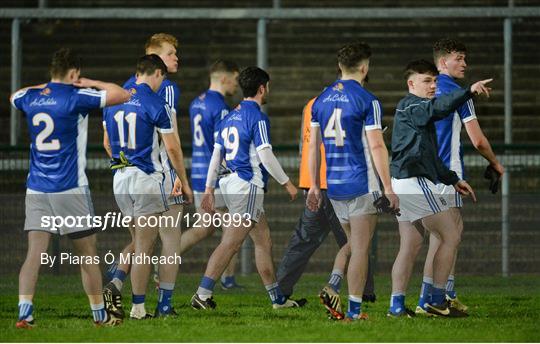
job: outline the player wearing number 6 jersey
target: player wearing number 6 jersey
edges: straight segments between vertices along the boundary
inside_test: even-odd
[[[11,102],[14,107],[24,112],[27,120],[31,140],[30,157],[30,167],[27,182],[25,231],[28,231],[28,252],[19,276],[19,315],[16,327],[21,328],[28,328],[34,325],[32,302],[41,262],[41,255],[46,254],[51,234],[67,235],[72,240],[77,256],[97,256],[95,231],[88,227],[45,227],[41,224],[45,217],[58,216],[65,218],[69,216],[82,217],[93,215],[93,207],[88,186],[88,180],[85,174],[88,114],[90,110],[123,102],[129,98],[129,93],[116,85],[88,79],[80,78],[81,59],[70,50],[63,48],[54,53],[50,69],[51,79],[49,83],[20,90],[11,96]],[[119,320],[105,311],[102,295],[102,282],[99,264],[85,262],[80,265],[83,285],[89,299],[95,323],[99,325],[115,325]],[[99,89],[83,88],[78,87],[90,87]]]
[[[219,181],[220,187],[230,215],[238,214],[245,215],[247,221],[239,225],[225,229],[222,240],[209,259],[206,270],[196,294],[192,297],[191,304],[194,309],[208,309],[217,307],[212,297],[214,285],[248,234],[253,240],[255,247],[255,262],[262,280],[267,290],[274,308],[299,307],[302,303],[290,300],[284,296],[276,281],[272,259],[271,240],[267,226],[254,226],[263,216],[264,181],[260,166],[261,162],[266,169],[279,183],[285,187],[292,200],[296,198],[297,190],[283,170],[273,153],[269,135],[268,116],[261,111],[261,106],[265,104],[269,89],[269,75],[262,69],[255,67],[248,67],[239,74],[239,83],[245,99],[222,121],[208,169],[205,194],[201,203],[202,208],[209,212],[214,212],[214,190],[220,164],[224,157],[227,169]]]
[[[368,264],[368,252],[378,213],[372,203],[380,197],[380,188],[376,170],[383,184],[385,194],[389,200],[391,208],[398,208],[398,200],[393,192],[389,175],[388,154],[382,136],[382,110],[378,99],[361,86],[368,72],[371,48],[366,43],[353,43],[345,46],[338,50],[337,58],[342,77],[324,90],[313,103],[311,124],[313,128],[310,140],[310,173],[312,181],[306,202],[311,211],[316,211],[321,204],[321,196],[319,175],[321,138],[324,145],[327,168],[327,194],[340,221],[348,237],[351,252],[348,269],[349,306],[346,319],[353,320],[366,318],[361,313],[362,295],[366,280]],[[335,318],[342,318],[343,314],[335,314]]]
[[[231,96],[237,93],[239,68],[234,62],[223,60],[218,60],[211,65],[209,70],[210,82],[210,88],[192,100],[189,108],[192,137],[192,159],[191,178],[194,195],[194,201],[197,212],[202,215],[205,211],[200,207],[202,196],[205,190],[206,178],[215,140],[219,130],[219,125],[223,118],[229,113],[230,109],[225,100],[224,96]],[[183,233],[180,253],[184,254],[196,244],[214,233],[216,228],[211,223],[203,223]],[[221,278],[221,288],[228,289],[238,287],[235,280],[234,273],[236,262],[235,255]],[[225,204],[218,186],[216,185],[215,195],[216,199],[215,207],[218,214],[222,214],[225,209]]]
[[[156,92],[160,86],[167,72],[167,67],[157,54],[141,56],[137,65],[137,80],[130,89],[131,99],[120,105],[106,108],[103,115],[106,134],[110,143],[114,170],[114,192],[117,203],[123,215],[135,217],[134,245],[135,257],[151,256],[158,230],[162,241],[162,257],[174,257],[179,254],[180,228],[164,228],[145,226],[146,221],[139,221],[137,217],[147,217],[160,215],[168,209],[167,195],[163,186],[164,177],[162,165],[159,158],[158,134],[166,148],[169,160],[179,176],[185,175],[182,151],[174,129],[172,117],[173,113],[168,104]],[[151,265],[145,260],[142,264],[133,264],[131,275],[133,298],[133,305],[130,316],[136,319],[148,318],[144,305],[145,293]],[[160,296],[155,315],[168,315],[172,313],[171,299],[179,264],[165,264],[160,269]],[[172,196],[181,194],[182,183],[177,177]],[[108,307],[120,313],[121,304],[108,300]]]

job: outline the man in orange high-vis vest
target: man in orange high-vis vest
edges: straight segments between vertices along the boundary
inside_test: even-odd
[[[324,146],[321,145],[321,156],[320,181],[322,197],[322,204],[316,213],[305,207],[293,233],[277,271],[277,278],[284,295],[292,295],[294,286],[300,278],[304,271],[310,258],[318,247],[322,244],[329,232],[332,231],[340,248],[347,244],[347,238],[326,194],[326,165],[324,157]],[[301,154],[299,187],[307,191],[310,187],[311,181],[308,169],[308,153],[311,125],[311,108],[316,98],[312,98],[303,109],[302,128],[300,142],[300,154]],[[344,273],[347,257],[342,257],[338,255],[334,263],[334,268],[328,282],[339,289]],[[375,301],[373,275],[370,263],[366,285],[363,298],[366,301]]]

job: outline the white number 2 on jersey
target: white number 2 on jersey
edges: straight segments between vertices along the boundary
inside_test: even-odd
[[[344,146],[344,140],[346,137],[346,131],[342,129],[341,120],[342,108],[335,108],[324,130],[324,138],[335,138],[335,144],[339,147]]]
[[[49,114],[45,113],[38,113],[32,118],[32,122],[34,126],[39,126],[43,122],[45,123],[45,127],[36,137],[36,147],[38,151],[43,151],[60,150],[60,141],[57,139],[53,139],[49,142],[44,142],[52,133],[54,129],[54,122],[52,118]]]
[[[233,160],[238,152],[239,144],[239,135],[237,127],[226,127],[221,133],[226,151],[226,155],[225,160]],[[232,141],[231,139],[232,136]]]
[[[119,142],[121,147],[125,147],[126,145],[124,134],[124,118],[128,124],[128,136],[127,149],[136,149],[136,134],[135,136],[136,129],[136,112],[130,112],[124,117],[124,111],[120,110],[114,116],[114,118],[117,123],[119,134]]]

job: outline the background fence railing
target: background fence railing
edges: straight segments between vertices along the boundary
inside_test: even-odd
[[[540,273],[540,145],[503,146],[494,147],[507,170],[512,174],[511,183],[512,194],[509,200],[509,212],[512,230],[509,234],[508,253],[510,273]],[[487,190],[487,182],[482,177],[486,162],[469,147],[465,147],[465,161],[468,179],[477,192],[479,200],[476,205],[466,199],[463,213],[465,228],[457,268],[458,273],[491,274],[500,272],[502,263],[501,218],[502,194],[491,195]],[[12,273],[18,270],[24,259],[27,245],[23,231],[25,182],[28,165],[28,147],[0,147],[0,196],[3,205],[0,209],[0,258],[1,264],[0,273]],[[268,216],[274,248],[274,261],[278,263],[304,206],[302,198],[292,203],[286,201],[286,195],[275,182],[271,182],[268,193],[265,197],[265,209]],[[88,175],[96,214],[103,215],[109,211],[118,211],[112,193],[112,177],[102,147],[90,147],[88,153]],[[389,273],[399,246],[399,238],[396,219],[383,214],[379,219],[372,252],[378,273]],[[203,270],[209,256],[219,240],[217,236],[204,241],[183,257],[182,271],[191,272]],[[330,271],[337,248],[331,233],[308,265],[308,271],[315,272]],[[117,254],[130,238],[127,231],[119,229],[101,231],[98,237],[98,245],[102,256],[109,250]],[[298,151],[293,147],[278,147],[276,155],[294,181],[298,181]],[[69,240],[61,237],[56,246],[51,245],[51,252],[55,250],[67,251],[69,247]],[[54,268],[66,272],[75,271],[75,267],[63,266]],[[425,252],[420,255],[416,265],[421,265]],[[190,206],[186,210],[191,213],[195,210]],[[190,167],[190,160],[186,158],[186,166]]]

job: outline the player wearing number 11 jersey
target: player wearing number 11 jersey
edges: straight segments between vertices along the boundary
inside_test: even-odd
[[[342,77],[324,90],[313,105],[312,111],[310,147],[310,173],[312,181],[307,200],[307,207],[316,212],[321,203],[321,194],[319,186],[320,142],[324,144],[327,169],[327,194],[338,218],[347,234],[351,252],[348,270],[349,305],[346,319],[353,320],[365,317],[361,314],[362,296],[367,274],[369,246],[377,218],[373,202],[379,198],[380,188],[375,168],[383,184],[385,193],[392,208],[397,208],[398,200],[392,190],[389,172],[388,155],[382,136],[382,113],[380,104],[376,97],[361,86],[368,72],[371,53],[370,47],[364,43],[354,43],[342,47],[338,52],[338,65],[342,73]],[[342,318],[343,314],[335,314],[335,318]]]
[[[114,181],[114,192],[117,203],[124,216],[139,217],[146,217],[160,214],[168,210],[167,195],[163,183],[164,179],[163,168],[159,158],[158,134],[160,135],[171,164],[179,176],[185,175],[182,152],[173,125],[173,112],[167,103],[156,92],[159,88],[167,72],[167,67],[158,55],[153,54],[140,57],[137,66],[137,80],[130,89],[132,95],[130,100],[120,105],[104,109],[104,124],[106,135],[111,146],[111,153],[115,168]],[[136,319],[143,319],[148,317],[144,306],[147,283],[151,265],[145,260],[142,264],[133,264],[131,274],[133,305],[130,316]],[[169,315],[174,312],[170,303],[178,269],[178,263],[160,265],[160,291],[156,315]],[[135,221],[135,257],[150,256],[159,228],[155,226],[151,227],[147,221]],[[175,257],[179,254],[180,228],[172,227],[159,231],[162,242],[175,244],[171,245],[162,245],[161,257]],[[118,312],[122,304],[107,298],[110,293],[106,294],[107,306]],[[177,196],[182,183],[177,177],[172,196]],[[109,291],[112,286],[108,285]]]

